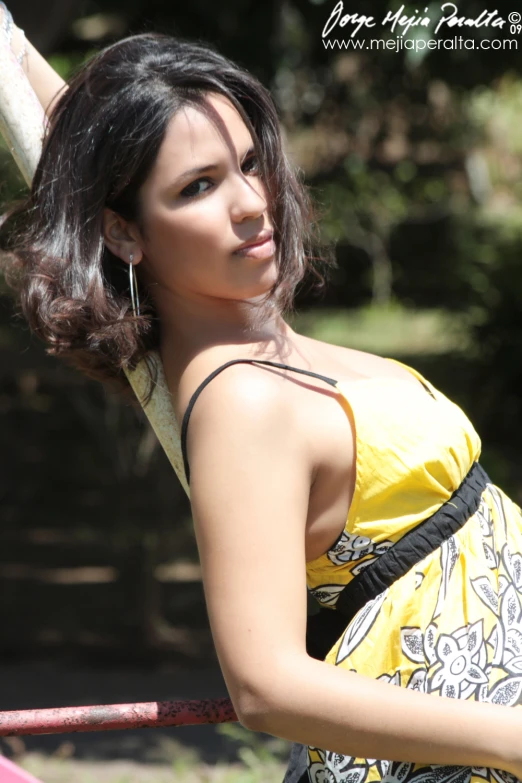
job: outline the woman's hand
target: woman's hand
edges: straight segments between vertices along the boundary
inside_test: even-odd
[[[12,33],[10,45],[17,60],[22,53],[21,65],[37,97],[45,112],[49,116],[55,100],[66,86],[66,82],[54,70],[45,59],[26,38],[24,32],[13,22]],[[0,45],[7,45],[4,33],[5,17],[5,10],[0,4]]]
[[[3,2],[0,2],[0,34],[6,43],[9,44],[17,60],[22,64],[23,57],[26,52],[26,44],[24,31],[16,26],[11,13]]]

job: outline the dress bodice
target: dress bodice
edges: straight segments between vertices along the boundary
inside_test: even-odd
[[[462,409],[428,381],[415,369],[395,359],[389,359],[409,370],[426,388],[406,383],[399,378],[367,378],[352,382],[337,381],[336,387],[340,394],[340,403],[353,420],[355,431],[356,483],[344,531],[328,552],[306,564],[308,586],[321,603],[333,605],[342,586],[407,532],[438,509],[456,490],[481,452],[481,441],[471,422]],[[325,587],[330,582],[331,590]]]

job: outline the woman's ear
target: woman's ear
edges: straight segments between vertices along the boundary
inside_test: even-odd
[[[143,259],[143,252],[139,244],[139,236],[137,230],[119,215],[112,210],[105,208],[103,215],[103,236],[105,244],[112,253],[129,264],[131,253],[133,256],[133,263],[137,264]]]

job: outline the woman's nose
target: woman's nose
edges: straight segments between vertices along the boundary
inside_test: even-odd
[[[240,173],[235,179],[233,187],[232,202],[232,213],[235,220],[242,220],[247,216],[258,216],[263,214],[267,208],[267,203],[262,180],[258,177],[248,177]]]

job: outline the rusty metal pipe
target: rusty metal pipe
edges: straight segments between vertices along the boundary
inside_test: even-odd
[[[117,730],[211,724],[239,721],[228,697],[212,700],[189,700],[86,706],[0,712],[0,736],[15,736]]]

